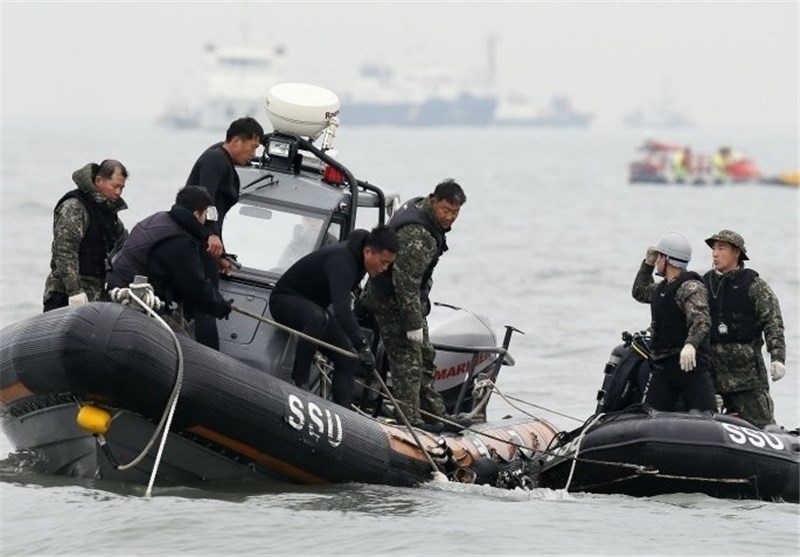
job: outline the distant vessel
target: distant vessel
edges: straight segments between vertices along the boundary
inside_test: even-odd
[[[662,129],[691,128],[696,125],[686,114],[686,113],[675,106],[673,99],[665,87],[659,100],[646,109],[637,109],[625,115],[623,119],[623,124],[628,127],[651,129]]]
[[[386,65],[367,65],[361,68],[360,77],[353,89],[342,96],[341,119],[347,125],[370,126],[433,126],[486,125],[491,122],[498,100],[496,96],[480,84],[472,84],[452,71],[440,68],[426,68],[405,70],[401,73]]]
[[[558,95],[551,98],[549,104],[544,108],[539,107],[526,98],[518,95],[512,95],[499,104],[493,123],[502,126],[551,127],[571,127],[584,128],[589,126],[593,118],[593,114],[586,112],[579,112],[574,109],[570,98],[564,95]]]
[[[351,89],[342,95],[341,117],[344,124],[363,126],[480,126],[491,124],[499,99],[494,90],[496,37],[490,35],[487,40],[487,54],[486,69],[473,71],[468,74],[450,68],[436,67],[405,67],[401,69],[382,64],[370,64],[362,66],[358,78]]]
[[[168,104],[158,120],[161,124],[177,128],[195,128],[224,129],[236,118],[247,115],[255,117],[262,116],[265,110],[265,95],[271,86],[284,80],[276,66],[283,53],[283,48],[278,48],[273,52],[251,47],[218,47],[209,43],[205,49],[205,61],[198,89],[194,91],[191,99],[175,98]]]

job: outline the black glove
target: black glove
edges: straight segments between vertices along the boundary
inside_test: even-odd
[[[363,345],[358,351],[358,357],[359,361],[363,367],[369,370],[375,369],[376,363],[375,358],[373,354],[368,345]]]
[[[232,310],[233,301],[232,299],[230,300],[226,300],[226,309],[224,310],[224,314],[222,318],[227,320]]]

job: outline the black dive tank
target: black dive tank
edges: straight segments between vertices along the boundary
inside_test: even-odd
[[[604,411],[609,401],[608,396],[611,391],[610,389],[614,378],[615,371],[619,363],[626,351],[625,345],[618,345],[612,349],[610,356],[604,368],[604,374],[603,383],[596,396],[597,404],[595,415]]]
[[[604,369],[604,377],[602,386],[597,395],[597,405],[595,413],[602,413],[617,411],[641,402],[642,393],[636,381],[638,370],[644,360],[641,355],[627,344],[622,344],[614,348]]]

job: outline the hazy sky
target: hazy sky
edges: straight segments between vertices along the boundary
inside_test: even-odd
[[[596,113],[596,126],[617,126],[623,114],[658,99],[666,83],[677,104],[700,124],[797,128],[800,91],[798,72],[798,2],[475,2],[224,2],[2,2],[2,116],[45,115],[154,117],[197,69],[205,43],[272,47],[284,45],[291,79],[312,81],[341,93],[351,84],[361,63],[384,62],[400,66],[437,65],[468,71],[485,71],[487,35],[497,34],[498,90],[523,92],[543,104],[552,93],[567,93],[576,107]]]

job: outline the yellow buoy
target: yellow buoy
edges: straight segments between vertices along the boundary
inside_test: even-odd
[[[107,411],[92,405],[81,406],[77,416],[77,424],[83,429],[91,433],[101,435],[106,433],[109,428],[111,420],[111,416]]]

